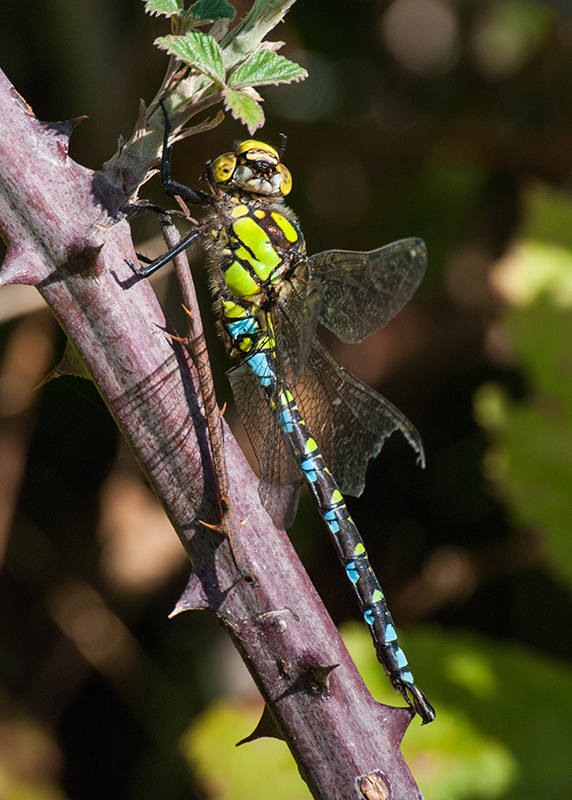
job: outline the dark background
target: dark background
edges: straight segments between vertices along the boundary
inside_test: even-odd
[[[459,631],[471,631],[487,641],[526,647],[561,664],[567,675],[572,657],[572,607],[569,584],[547,559],[543,525],[529,525],[486,465],[494,436],[478,423],[474,403],[480,387],[495,385],[518,405],[534,395],[534,376],[508,342],[504,301],[490,288],[489,271],[524,229],[528,193],[539,184],[568,193],[572,164],[572,12],[568,3],[402,0],[392,2],[300,0],[269,38],[287,43],[280,52],[307,67],[311,78],[299,85],[262,90],[267,123],[259,137],[276,144],[281,132],[289,136],[285,158],[295,181],[289,203],[301,219],[310,253],[336,247],[367,250],[406,236],[422,236],[429,250],[428,274],[411,304],[383,331],[352,347],[331,344],[341,362],[397,405],[422,432],[428,468],[421,473],[405,443],[394,436],[371,468],[363,497],[348,501],[400,628],[440,629],[440,648]],[[31,392],[61,357],[65,340],[47,310],[27,310],[28,299],[0,292],[0,549],[0,793],[4,768],[9,790],[25,786],[29,798],[59,797],[75,800],[220,796],[183,761],[178,741],[192,719],[219,695],[250,696],[232,652],[208,615],[194,613],[167,620],[188,576],[188,563],[91,384],[65,377]],[[0,2],[0,66],[43,121],[88,116],[74,132],[70,153],[81,164],[96,169],[114,153],[119,135],[130,137],[141,97],[150,103],[160,84],[167,60],[152,41],[169,30],[166,20],[146,16],[141,0],[36,0],[26,5]],[[291,535],[336,623],[359,617],[357,607],[310,501],[304,500]],[[219,128],[178,145],[172,164],[177,180],[197,187],[202,165],[248,134],[229,116]],[[455,705],[417,646],[415,675],[433,698]],[[211,321],[208,328],[220,402],[231,399],[223,372],[228,367]],[[166,277],[157,286],[173,320],[181,319],[176,288]],[[211,306],[199,255],[196,272],[206,318]],[[145,220],[136,232],[141,241],[157,233],[153,220]],[[562,782],[544,797],[569,798],[572,784]],[[160,184],[155,178],[142,193],[163,203]],[[527,698],[520,696],[517,713],[526,715]]]

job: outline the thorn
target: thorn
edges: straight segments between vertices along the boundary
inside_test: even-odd
[[[91,376],[75,347],[68,339],[66,345],[62,359],[38,384],[34,389],[34,391],[38,390],[48,383],[52,380],[65,375],[71,375],[84,378],[91,380]]]
[[[167,331],[165,331],[166,335],[172,339],[173,340],[183,344],[187,342],[187,337],[180,337],[170,333]]]
[[[52,380],[60,376],[65,373],[57,372],[58,368],[56,367],[47,374],[33,389],[34,392],[40,389]]]
[[[227,408],[227,402],[225,401],[220,411],[221,416],[224,416],[225,413]]]
[[[236,747],[260,738],[275,738],[281,740],[285,739],[276,721],[274,716],[266,703],[262,715],[254,731],[248,736],[236,743]]]
[[[210,608],[210,605],[202,584],[200,580],[195,573],[191,573],[189,580],[186,587],[169,616],[170,619],[186,610],[202,610]]]
[[[182,303],[182,307],[185,312],[190,319],[193,320],[193,315],[191,311],[183,304]]]
[[[310,668],[305,677],[306,689],[312,694],[324,697],[328,697],[331,691],[330,682],[330,673],[340,665],[338,664],[318,666]]]
[[[85,115],[81,116],[68,120],[57,122],[42,122],[41,124],[44,130],[48,131],[54,135],[62,156],[67,157],[68,153],[68,146],[71,135],[76,126],[89,117]]]
[[[217,532],[222,532],[222,529],[220,523],[216,524],[212,524],[199,520],[199,523],[206,528]]]
[[[245,520],[239,522],[240,527],[244,527],[250,519],[251,515],[249,514]]]

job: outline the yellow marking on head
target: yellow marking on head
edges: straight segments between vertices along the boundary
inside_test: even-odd
[[[285,197],[292,189],[292,176],[289,169],[282,164],[278,164],[278,171],[280,175],[280,190]]]
[[[251,151],[260,151],[272,156],[279,163],[279,154],[273,147],[259,140],[250,139],[242,142],[236,147],[235,153],[237,157]]]
[[[287,195],[291,191],[292,187],[292,177],[290,172],[284,165],[280,163],[278,167],[278,171],[280,175],[281,181],[281,192],[283,196]]]
[[[241,204],[232,209],[231,214],[232,218],[239,218],[244,216],[248,214],[249,210],[247,206],[243,204]]]

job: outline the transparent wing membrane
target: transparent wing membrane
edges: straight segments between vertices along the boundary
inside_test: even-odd
[[[378,455],[386,439],[396,430],[401,431],[418,456],[418,461],[424,465],[424,453],[419,435],[407,418],[385,398],[358,380],[340,365],[316,336],[303,373],[288,384],[301,412],[342,492],[357,497],[363,492],[368,461]]]
[[[398,241],[370,252],[360,252],[333,250],[317,254],[309,258],[310,269],[313,276],[321,283],[322,301],[320,322],[344,342],[356,342],[383,327],[411,298],[422,280],[426,267],[426,247],[420,239],[411,238]]]
[[[303,482],[298,465],[283,435],[277,420],[276,412],[271,408],[258,380],[245,362],[227,372],[238,410],[259,465],[259,492],[262,502],[274,521],[279,527],[288,528],[293,522],[296,514],[299,491]]]

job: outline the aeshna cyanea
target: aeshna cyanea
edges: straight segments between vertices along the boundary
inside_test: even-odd
[[[426,264],[426,249],[421,239],[405,239],[370,252],[329,251],[307,257],[304,238],[296,217],[283,201],[291,186],[291,177],[277,149],[257,140],[245,141],[204,168],[210,192],[195,191],[170,179],[170,154],[167,119],[161,176],[167,193],[191,203],[209,206],[209,216],[168,253],[135,272],[145,278],[198,239],[203,238],[210,244],[212,281],[222,331],[229,353],[241,362],[228,373],[235,400],[260,465],[260,497],[276,523],[287,528],[295,514],[299,489],[305,479],[327,526],[371,632],[378,658],[393,684],[426,723],[434,718],[434,709],[415,683],[396,634],[391,615],[360,535],[341,494],[360,495],[363,489],[368,461],[379,453],[385,439],[400,429],[424,465],[423,447],[417,431],[399,410],[340,366],[316,335],[318,320],[344,342],[356,342],[385,325],[409,300],[422,279]]]

